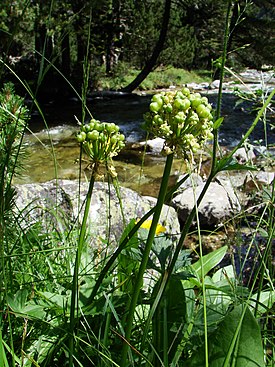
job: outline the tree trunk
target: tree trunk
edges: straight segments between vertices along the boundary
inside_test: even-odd
[[[155,65],[160,54],[163,49],[164,44],[166,37],[170,18],[171,4],[172,0],[166,0],[165,2],[165,6],[163,16],[162,25],[158,41],[155,47],[151,57],[148,61],[144,67],[134,80],[127,86],[121,89],[124,92],[131,92],[139,86],[152,70]]]
[[[106,59],[106,74],[109,75],[112,73],[113,68],[117,63],[120,51],[118,46],[121,36],[120,31],[121,33],[121,27],[120,23],[121,21],[120,17],[121,5],[120,0],[112,0],[112,12],[109,14],[110,18],[108,24],[107,30],[108,38],[107,36]]]

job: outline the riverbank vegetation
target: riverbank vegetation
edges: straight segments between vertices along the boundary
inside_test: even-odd
[[[0,81],[11,80],[18,85],[14,72],[27,82],[35,96],[47,94],[56,95],[60,91],[63,95],[72,92],[65,81],[66,77],[81,94],[82,80],[89,76],[88,90],[94,90],[98,88],[121,88],[126,91],[133,91],[145,80],[149,73],[157,68],[168,71],[172,68],[183,69],[190,71],[207,70],[213,78],[218,78],[218,70],[215,66],[220,56],[223,41],[222,24],[224,24],[227,5],[227,1],[214,0],[200,1],[171,0],[137,1],[104,0],[99,3],[95,1],[62,1],[58,0],[40,1],[13,1],[3,0],[1,4],[0,19],[0,32],[1,38],[0,57],[2,62],[0,69]],[[239,0],[233,2],[232,14],[229,33],[227,65],[237,70],[246,67],[260,69],[273,64],[274,36],[274,4],[272,0],[256,1]],[[146,87],[146,81],[142,88],[150,88],[160,85],[154,83]],[[82,68],[85,61],[89,63],[89,68]],[[132,80],[127,70],[133,70]],[[129,75],[129,79],[122,77],[123,73]]]
[[[251,163],[241,164],[233,158],[238,148],[245,147],[254,128],[262,122],[264,127],[274,115],[268,113],[275,93],[274,87],[258,102],[256,112],[250,127],[232,151],[224,153],[218,143],[218,134],[224,119],[221,112],[224,74],[231,61],[227,56],[234,42],[231,30],[241,27],[241,21],[250,3],[225,1],[213,12],[215,1],[199,2],[177,2],[183,6],[176,21],[189,18],[191,9],[202,20],[217,21],[220,29],[225,29],[217,35],[214,31],[207,39],[189,26],[181,28],[181,42],[172,44],[167,57],[171,58],[171,49],[185,52],[178,60],[188,60],[187,51],[191,53],[190,62],[202,66],[213,58],[202,50],[213,50],[216,61],[213,65],[219,78],[219,92],[215,105],[209,104],[208,99],[184,87],[177,91],[158,93],[153,96],[145,118],[145,128],[151,136],[164,138],[163,152],[166,160],[158,196],[154,206],[141,218],[134,217],[126,223],[119,184],[112,160],[124,146],[124,137],[115,124],[95,120],[86,104],[94,63],[90,63],[90,46],[98,51],[118,39],[113,37],[109,43],[110,26],[116,24],[119,1],[103,2],[103,7],[91,2],[91,8],[77,1],[65,3],[51,0],[50,13],[44,3],[26,2],[13,2],[13,11],[18,13],[22,22],[15,25],[15,17],[5,18],[6,51],[21,43],[26,47],[22,27],[30,34],[39,28],[31,42],[36,42],[39,68],[37,78],[30,83],[11,67],[8,51],[1,60],[2,76],[17,80],[33,100],[47,126],[46,119],[36,97],[43,83],[48,83],[49,69],[57,73],[82,102],[82,114],[78,117],[79,131],[76,137],[79,144],[79,178],[85,162],[91,172],[89,186],[83,206],[77,208],[77,221],[73,220],[59,210],[57,199],[52,208],[45,212],[34,202],[41,215],[38,219],[29,205],[20,210],[17,205],[13,179],[23,168],[26,160],[23,137],[31,116],[10,82],[2,88],[0,99],[0,352],[0,366],[9,367],[109,366],[198,367],[274,367],[274,309],[275,297],[274,282],[275,182],[265,189],[258,190],[260,210],[252,213],[245,207],[224,226],[226,232],[228,224],[235,235],[234,246],[241,255],[238,259],[230,255],[231,243],[227,244],[205,255],[198,207],[212,182],[219,173],[237,170],[252,171],[260,169]],[[211,163],[203,190],[194,200],[195,204],[178,233],[170,233],[158,222],[164,203],[169,204],[181,184],[200,170],[200,152],[210,138],[212,143],[206,147],[211,153]],[[115,190],[124,222],[121,237],[111,242],[112,226],[107,227],[106,236],[95,237],[89,229],[88,221],[95,180],[100,180],[103,174]],[[140,18],[132,18],[138,38],[141,30],[150,32],[146,39],[153,43],[160,38],[152,25],[159,11],[159,2],[140,2]],[[80,94],[75,86],[70,62],[66,63],[65,44],[72,45],[70,57],[79,53],[83,56],[81,66]],[[182,158],[187,168],[184,177],[168,190],[168,182],[174,157]],[[189,250],[184,249],[184,242],[191,229],[197,236],[196,261]],[[239,227],[244,221],[252,234],[248,243],[244,244]],[[111,49],[104,55],[108,74],[114,72],[114,65],[107,60],[111,53]],[[165,1],[166,11],[175,11],[175,2]],[[103,27],[98,30],[93,22],[95,14],[101,14],[99,25]],[[60,19],[69,13],[72,17],[69,22],[59,23]],[[249,283],[243,277],[243,269],[250,271]],[[250,14],[262,7],[255,0]],[[74,43],[68,36],[72,26],[75,33]],[[137,3],[126,1],[129,12]],[[268,13],[270,1],[264,1],[264,7]],[[200,40],[205,49],[193,46]],[[55,151],[52,143],[51,152],[55,162]],[[9,42],[11,33],[16,43]],[[139,56],[144,55],[143,43]],[[184,35],[190,44],[182,42]],[[86,37],[86,49],[84,43],[80,37]],[[134,50],[139,48],[132,40]],[[102,214],[110,219],[108,211]],[[4,10],[0,16],[8,17]],[[227,255],[228,263],[222,263]],[[171,34],[169,41],[176,39]],[[5,3],[10,10],[10,2]],[[124,82],[119,82],[125,90]]]
[[[188,83],[201,83],[206,82],[210,83],[212,79],[211,76],[211,71],[202,70],[190,71],[183,69],[179,69],[172,66],[160,66],[150,73],[143,82],[136,88],[140,91],[163,89],[167,89],[171,87],[175,87],[179,88]],[[111,78],[106,76],[103,69],[97,75],[97,80],[94,81],[97,90],[121,90],[131,82],[139,74],[139,70],[131,68],[126,64],[122,64],[115,68]]]

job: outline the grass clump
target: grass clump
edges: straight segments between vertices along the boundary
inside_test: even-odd
[[[210,73],[205,73],[202,71],[188,71],[184,69],[179,69],[171,66],[165,67],[160,66],[151,72],[145,80],[141,84],[138,89],[142,91],[170,88],[171,86],[179,88],[188,83],[194,83],[211,82],[211,78]],[[122,63],[117,65],[111,76],[104,75],[103,69],[98,78],[94,82],[96,89],[109,90],[107,89],[115,90],[119,90],[126,86],[138,75],[139,71],[128,67],[126,64]]]

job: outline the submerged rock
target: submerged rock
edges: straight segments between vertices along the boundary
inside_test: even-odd
[[[43,183],[39,183],[15,185],[17,192],[16,203],[25,227],[40,220],[47,225],[49,230],[54,228],[58,230],[63,231],[69,223],[70,226],[82,219],[84,209],[84,205],[88,188],[88,183],[81,183],[80,186],[77,180],[54,180]],[[147,198],[142,196],[130,189],[122,187],[118,188],[120,192],[121,206],[115,188],[107,183],[95,182],[88,219],[89,232],[91,237],[91,245],[98,245],[102,238],[111,241],[117,246],[123,230],[131,219],[139,219],[155,205],[155,201],[151,198]],[[165,205],[162,212],[160,220],[160,224],[166,228],[167,233],[179,233],[179,223],[177,215],[173,208]]]

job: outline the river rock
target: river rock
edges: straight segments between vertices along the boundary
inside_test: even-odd
[[[241,207],[237,197],[234,192],[233,188],[229,185],[222,185],[217,182],[212,182],[209,187],[203,199],[198,208],[200,223],[201,227],[210,227],[219,225],[231,218],[240,211]],[[180,222],[185,222],[187,218],[194,206],[194,197],[197,199],[202,191],[205,184],[199,184],[196,188],[189,187],[181,193],[173,198],[172,204],[178,213]]]
[[[77,222],[78,218],[82,219],[84,203],[88,189],[88,183],[81,183],[80,188],[77,180],[53,180],[43,183],[38,183],[15,185],[17,191],[16,204],[21,214],[25,227],[36,222],[40,218],[49,228],[51,222],[52,227],[63,231],[67,226]],[[107,239],[109,232],[111,242],[117,245],[124,227],[132,219],[139,219],[154,206],[155,202],[152,198],[143,197],[131,189],[121,187],[119,188],[123,212],[123,216],[121,212],[120,203],[114,187],[102,182],[95,182],[88,219],[89,232],[93,239],[91,242],[96,244],[100,238]],[[165,205],[161,215],[160,222],[166,229],[167,233],[179,233],[180,229],[177,215],[174,209]],[[111,228],[110,233],[107,228]]]
[[[146,145],[147,150],[150,152],[154,154],[160,154],[163,148],[165,140],[162,138],[156,138],[142,142],[140,142],[141,147],[142,146]]]
[[[254,152],[252,147],[249,149],[245,149],[244,147],[240,147],[242,148],[237,149],[233,156],[239,163],[243,163],[250,162],[254,160],[255,160],[256,156]]]
[[[272,185],[273,181],[275,178],[275,173],[273,172],[260,171],[255,174],[250,173],[250,175],[247,175],[246,181],[245,184],[245,188],[248,190],[260,189],[264,186],[267,186]]]
[[[177,191],[177,195],[188,188],[196,187],[199,185],[203,185],[203,179],[199,174],[195,173],[191,173],[180,186]],[[180,175],[177,181],[178,182],[179,182],[187,175]]]

